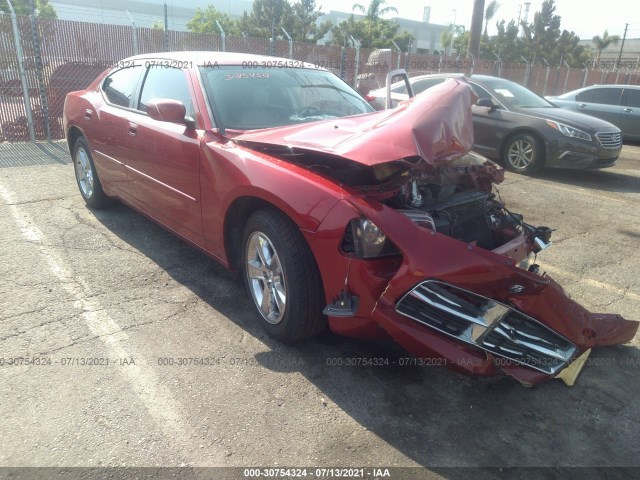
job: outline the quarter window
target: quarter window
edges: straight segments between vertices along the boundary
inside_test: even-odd
[[[141,71],[141,67],[135,66],[122,69],[115,72],[108,76],[103,83],[103,90],[109,102],[116,105],[129,108],[131,99],[134,94]]]
[[[604,104],[611,105],[620,105],[620,99],[622,91],[622,88],[598,88],[593,90],[593,94],[592,103]]]
[[[141,92],[138,109],[146,113],[147,104],[154,99],[171,99],[179,101],[185,106],[187,115],[188,116],[194,117],[194,111],[193,104],[189,90],[185,73],[182,69],[162,66],[153,66],[148,69]]]

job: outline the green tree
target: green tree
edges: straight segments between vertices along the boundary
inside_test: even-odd
[[[362,19],[358,20],[352,15],[348,20],[340,23],[332,28],[332,38],[329,43],[333,45],[350,45],[349,35],[359,41],[362,48],[393,48],[392,41],[396,36],[399,26],[397,22],[390,20],[381,19],[375,22],[368,21],[367,19]]]
[[[287,0],[254,0],[252,6],[251,14],[243,18],[240,23],[244,33],[250,36],[262,38],[271,38],[272,34],[272,28],[276,36],[282,36],[281,27],[284,27],[289,33],[292,29],[293,21],[293,16],[292,7]]]
[[[589,57],[589,53],[588,49],[578,43],[581,39],[572,31],[563,30],[555,45],[554,50],[552,54],[552,58],[559,62],[561,57],[572,67],[582,67],[585,61],[587,61]]]
[[[443,31],[440,37],[440,43],[442,46],[443,53],[446,54],[450,45],[452,45],[453,35],[453,31],[451,29]]]
[[[403,52],[407,52],[409,48],[410,44],[411,44],[415,41],[415,37],[409,32],[405,31],[400,34],[395,36],[393,40]]]
[[[521,62],[523,57],[533,62],[544,58],[552,64],[558,64],[562,58],[571,66],[580,68],[588,58],[588,50],[579,44],[579,37],[573,32],[560,29],[561,17],[555,14],[554,0],[545,0],[542,4],[540,12],[535,12],[533,22],[529,24],[522,22],[523,35],[519,37],[519,25],[513,20],[507,23],[503,20],[496,23],[497,34],[491,37],[484,35],[481,44],[481,56],[488,58],[498,55],[505,63]]]
[[[372,0],[367,8],[360,4],[353,4],[353,10],[359,10],[364,14],[364,18],[356,19],[353,13],[347,20],[332,28],[332,39],[330,43],[334,45],[349,45],[349,36],[352,36],[360,42],[361,47],[366,48],[387,48],[392,47],[392,40],[395,38],[400,25],[394,20],[383,19],[382,16],[388,13],[398,11],[393,7],[385,7],[385,0]]]
[[[455,41],[462,35],[468,44],[469,35],[464,35],[465,31],[463,25],[451,25],[449,29],[441,33],[440,42],[446,55],[452,55],[454,48],[459,55],[461,52],[461,47],[465,56],[468,49],[468,45],[462,46],[459,42]]]
[[[315,43],[326,35],[332,27],[332,23],[328,20],[323,22],[318,25],[317,21],[324,13],[317,9],[315,0],[299,0],[291,6],[290,19],[287,23],[289,24],[291,29],[287,31],[295,41],[299,41]]]
[[[561,17],[555,14],[555,6],[553,0],[544,0],[540,11],[534,14],[534,19],[532,24],[523,24],[523,53],[526,58],[533,58],[537,56],[544,55],[549,61],[556,62],[560,59],[555,57],[554,53],[556,44],[561,34],[560,29]]]
[[[496,0],[492,0],[487,6],[484,13],[484,18],[485,24],[483,33],[484,37],[488,37],[488,24],[493,18],[497,12],[500,6],[499,2]]]
[[[53,6],[46,0],[35,0],[35,7],[37,11],[37,16],[40,18],[49,18],[53,19],[57,18],[57,14]],[[11,0],[11,2],[15,11],[16,15],[24,15],[26,16],[31,14],[30,2],[27,0]],[[10,13],[10,9],[6,0],[0,0],[0,12],[8,14]]]
[[[620,39],[619,35],[609,35],[607,29],[602,36],[597,35],[593,37],[592,41],[596,48],[597,54],[596,53],[595,63],[598,64],[600,60],[602,52],[605,49],[610,45],[617,45]]]
[[[382,16],[386,15],[388,13],[397,13],[397,8],[390,6],[385,7],[386,0],[372,0],[366,8],[361,4],[354,4],[351,10],[358,10],[365,15],[366,19],[368,19],[374,22],[380,20]]]
[[[219,11],[211,4],[204,9],[197,8],[193,17],[186,25],[190,32],[198,33],[219,34],[220,30],[216,22],[219,22],[225,32],[226,35],[241,35],[239,23],[231,18],[226,14]],[[160,28],[164,28],[162,24]]]
[[[497,54],[503,61],[512,62],[519,60],[522,50],[522,43],[518,37],[519,28],[515,20],[511,20],[507,25],[503,19],[502,21],[496,23],[497,30],[497,34],[490,39],[489,44],[489,48],[492,54]]]

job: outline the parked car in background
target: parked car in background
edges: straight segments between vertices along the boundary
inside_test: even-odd
[[[593,346],[625,343],[634,337],[639,324],[616,315],[590,313],[571,298],[533,262],[536,254],[550,245],[551,229],[526,224],[520,215],[508,211],[491,189],[505,177],[503,169],[483,157],[468,154],[474,136],[470,113],[473,95],[466,81],[452,80],[393,109],[377,112],[353,89],[327,70],[292,60],[234,53],[206,52],[176,52],[132,56],[98,77],[87,89],[67,94],[64,109],[64,126],[80,193],[90,208],[106,207],[114,197],[138,210],[242,276],[258,321],[271,336],[288,343],[310,338],[328,326],[333,332],[358,337],[391,339],[430,363],[480,375],[509,375],[527,386],[559,376],[571,385]]]
[[[622,136],[619,128],[608,122],[582,114],[558,108],[548,101],[522,86],[511,81],[492,76],[474,75],[467,77],[461,74],[440,74],[414,77],[409,80],[416,95],[451,78],[466,79],[478,98],[472,109],[475,140],[473,150],[492,159],[499,160],[510,170],[520,173],[533,173],[544,167],[573,168],[604,168],[615,164],[622,148]],[[392,105],[408,97],[405,82],[398,82],[391,87]],[[375,109],[380,109],[386,97],[386,89],[370,91],[366,98]]]
[[[640,85],[594,85],[569,92],[559,96],[549,96],[545,97],[556,106],[600,118],[609,122],[621,129],[624,139],[640,141]]]
[[[360,65],[360,70],[357,76],[356,90],[361,93],[365,93],[374,88],[383,87],[386,72],[393,68],[392,63],[392,53],[391,49],[374,49],[369,55],[366,62]]]

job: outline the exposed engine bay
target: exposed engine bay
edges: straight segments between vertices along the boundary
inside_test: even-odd
[[[492,228],[506,226],[516,228],[515,218],[505,214],[500,203],[496,202],[494,195],[475,190],[459,191],[455,185],[419,184],[415,179],[409,188],[411,192],[404,192],[393,199],[389,204],[410,218],[417,224],[467,243],[475,242],[479,246],[486,249],[494,249],[497,241],[493,236]]]
[[[418,225],[467,243],[474,243],[481,248],[492,250],[503,245],[522,233],[530,234],[531,238],[531,250],[537,252],[549,246],[551,231],[548,227],[534,227],[525,223],[522,215],[510,212],[492,190],[493,184],[489,182],[461,181],[461,172],[477,181],[477,169],[492,168],[499,172],[499,167],[476,155],[471,155],[471,160],[477,162],[482,161],[482,165],[477,165],[473,176],[466,171],[468,166],[448,167],[441,168],[436,175],[425,173],[414,176],[400,188],[398,194],[382,202],[405,215]]]

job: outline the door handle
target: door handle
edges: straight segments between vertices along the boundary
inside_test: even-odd
[[[624,108],[623,111],[627,113],[631,113],[634,111],[630,108]]]
[[[137,133],[137,125],[133,123],[129,123],[128,134],[132,136],[135,136]]]
[[[586,109],[587,107],[587,105],[583,103],[581,103],[577,105],[579,107],[577,108]]]
[[[87,120],[91,120],[93,112],[89,109],[86,109],[84,113],[84,118]]]

